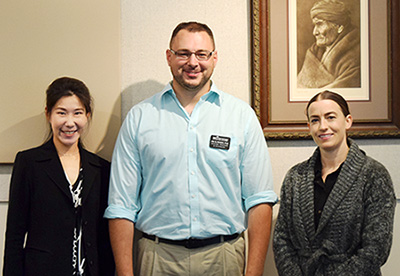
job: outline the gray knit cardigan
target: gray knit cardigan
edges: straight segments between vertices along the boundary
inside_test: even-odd
[[[336,182],[325,204],[317,230],[314,224],[314,168],[319,152],[318,147],[311,158],[291,168],[285,177],[281,191],[280,209],[273,237],[273,247],[277,269],[280,275],[294,276],[299,275],[333,275],[337,276],[352,275],[362,276],[367,275],[381,275],[380,268],[387,260],[392,242],[394,213],[396,202],[393,186],[389,173],[384,166],[361,151],[355,142],[349,139],[350,149]]]

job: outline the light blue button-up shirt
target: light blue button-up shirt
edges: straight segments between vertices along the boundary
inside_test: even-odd
[[[248,104],[219,90],[213,84],[210,91],[201,97],[190,116],[178,101],[170,83],[163,91],[133,107],[128,114],[122,126],[117,140],[112,159],[109,200],[109,205],[105,213],[105,218],[124,218],[134,222],[136,228],[146,233],[169,239],[206,238],[222,234],[240,233],[246,229],[246,211],[259,203],[276,203],[277,197],[273,190],[272,174],[269,155],[262,130],[255,114]]]

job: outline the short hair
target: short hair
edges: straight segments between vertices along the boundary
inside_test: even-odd
[[[341,109],[345,117],[350,114],[350,111],[347,103],[345,99],[339,94],[338,93],[327,90],[318,93],[311,98],[308,103],[305,111],[307,116],[307,119],[309,119],[308,109],[312,103],[321,100],[331,100],[337,103]]]
[[[179,32],[179,31],[183,30],[187,30],[189,32],[201,32],[203,31],[207,33],[211,39],[213,44],[214,50],[215,48],[215,43],[213,34],[211,29],[205,24],[193,21],[189,21],[191,22],[183,22],[177,25],[173,31],[171,36],[170,43],[170,47],[171,49],[173,40]]]

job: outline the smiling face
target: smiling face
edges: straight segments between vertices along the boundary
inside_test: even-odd
[[[336,40],[339,34],[343,29],[343,26],[335,24],[331,22],[316,17],[312,20],[314,25],[313,34],[316,40],[316,43],[318,47],[324,47],[332,45],[335,40]]]
[[[47,118],[51,126],[52,131],[53,135],[53,140],[56,148],[70,148],[78,145],[79,139],[87,124],[90,114],[86,112],[86,110],[81,101],[75,94],[71,96],[65,96],[59,99],[54,106],[51,111],[46,111]]]
[[[210,79],[217,61],[217,54],[215,51],[207,61],[201,61],[197,60],[196,56],[192,55],[186,60],[180,59],[170,51],[167,49],[167,60],[173,76],[173,87],[176,92],[188,91],[193,92],[198,92],[204,90],[207,92],[210,86]],[[195,52],[203,50],[211,52],[214,50],[213,46],[213,42],[209,35],[205,31],[195,32],[190,32],[184,29],[183,29],[174,37],[171,45],[171,49],[176,52],[179,51],[184,51]]]
[[[353,121],[351,115],[344,116],[343,112],[339,105],[335,101],[327,99],[319,100],[312,102],[308,109],[308,125],[311,135],[321,151],[326,151],[347,150],[348,147],[346,142],[347,138],[346,132],[351,126]]]

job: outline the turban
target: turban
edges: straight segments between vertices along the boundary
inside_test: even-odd
[[[348,10],[343,2],[335,0],[323,0],[315,3],[311,9],[310,14],[312,19],[316,17],[336,24],[344,26],[351,22],[350,14],[349,10]]]

